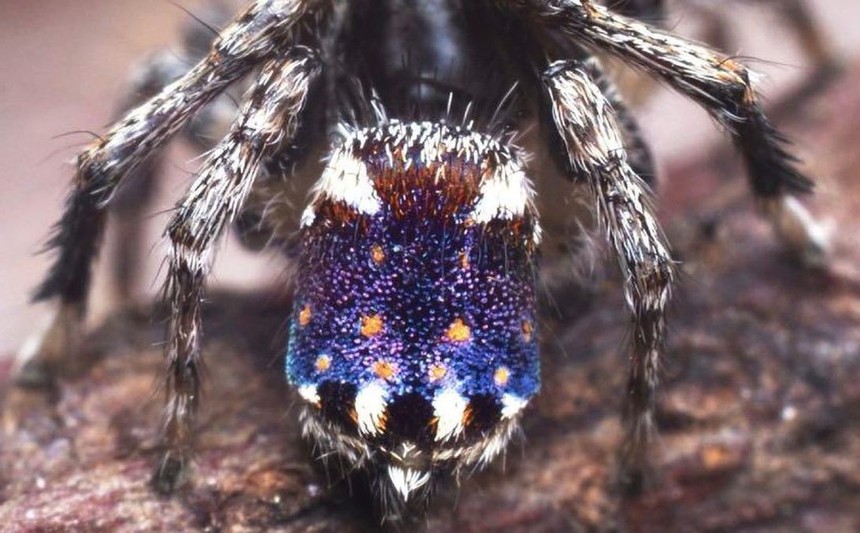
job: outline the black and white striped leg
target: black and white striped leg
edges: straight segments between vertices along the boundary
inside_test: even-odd
[[[228,86],[282,48],[289,38],[291,28],[320,0],[258,0],[223,31],[213,44],[210,54],[184,75],[146,102],[130,112],[103,137],[91,145],[78,156],[74,188],[67,200],[64,212],[49,243],[49,247],[56,250],[56,256],[47,276],[35,292],[34,301],[58,300],[60,307],[47,330],[27,348],[26,361],[19,375],[19,381],[26,384],[46,383],[62,367],[68,364],[69,354],[76,351],[90,283],[91,265],[99,249],[106,218],[105,208],[120,183],[126,176],[160,148],[198,111]]]
[[[145,215],[156,187],[156,182],[163,169],[164,159],[162,151],[155,151],[128,173],[111,197],[109,206],[110,224],[114,227],[117,237],[110,261],[117,296],[124,300],[130,296],[140,270],[143,227],[140,222]],[[168,85],[186,73],[190,65],[200,60],[205,52],[193,58],[165,50],[151,56],[133,73],[130,86],[118,107],[117,120],[158,94]],[[199,40],[200,27],[199,23],[185,31],[194,34],[194,40]],[[190,51],[186,48],[185,53],[190,55]],[[185,40],[192,40],[187,34]],[[212,39],[210,32],[209,36],[210,44]]]
[[[79,342],[89,283],[89,270],[85,270],[88,277],[80,277],[79,272],[92,261],[86,259],[96,254],[104,221],[95,219],[87,234],[65,235],[76,246],[83,246],[76,263],[77,269],[72,269],[67,280],[58,280],[55,276],[52,281],[65,288],[59,309],[47,331],[37,333],[25,348],[33,353],[22,353],[26,363],[17,374],[18,383],[26,385],[45,385],[50,383],[55,374],[70,368],[77,360],[72,355]],[[140,237],[139,219],[151,200],[155,180],[163,162],[162,154],[157,151],[146,156],[128,175],[112,194],[109,207],[118,236],[111,263],[117,295],[123,298],[127,297],[138,269]],[[160,92],[170,83],[187,71],[188,67],[174,52],[162,52],[151,57],[133,74],[131,82],[118,107],[118,119]],[[42,292],[56,289],[47,288],[45,279],[36,300],[46,299],[50,296]],[[77,278],[80,285],[75,291],[69,291],[69,283]],[[52,241],[50,246],[59,248],[63,254],[63,242]],[[62,235],[62,226],[58,225],[55,240]],[[86,192],[81,198],[89,199],[90,193]],[[61,255],[64,261],[70,255]],[[64,221],[70,216],[67,211]],[[79,200],[69,200],[73,204]]]
[[[620,95],[616,86],[606,73],[597,58],[593,57],[584,61],[582,65],[587,71],[592,80],[596,83],[614,110],[622,131],[624,145],[630,165],[636,174],[652,189],[656,187],[657,173],[654,158],[650,147],[645,140],[638,122]]]
[[[800,203],[787,200],[788,195],[812,191],[813,183],[796,168],[796,159],[787,150],[787,139],[775,129],[764,114],[749,71],[741,64],[709,48],[640,22],[614,13],[601,5],[580,0],[509,0],[510,4],[520,10],[542,34],[565,34],[573,41],[584,44],[598,51],[606,51],[658,78],[700,104],[726,128],[744,159],[748,171],[752,193],[767,207],[764,211],[776,227],[792,227],[800,231],[783,241],[794,251],[804,257],[824,254],[826,246],[816,225]]]
[[[618,259],[625,284],[625,297],[633,318],[633,347],[625,407],[626,433],[622,461],[627,480],[633,487],[639,485],[647,463],[647,451],[654,429],[655,392],[658,380],[659,359],[663,348],[666,328],[665,313],[675,273],[668,246],[662,231],[652,211],[647,187],[630,165],[623,144],[622,128],[617,115],[591,75],[589,67],[579,61],[554,62],[543,76],[552,116],[566,153],[573,178],[587,183],[596,206],[598,218]]]
[[[117,297],[126,301],[131,295],[143,263],[142,242],[145,228],[140,221],[145,217],[164,163],[163,152],[157,149],[123,179],[110,201],[109,210],[111,217],[108,223],[113,226],[116,237],[110,260]],[[226,6],[213,2],[202,7],[200,12],[183,27],[182,51],[164,50],[150,57],[133,73],[132,82],[119,108],[116,119],[120,120],[126,114],[155,96],[186,73],[191,66],[199,62],[208,54],[217,35],[212,28],[221,28],[228,23],[232,14],[227,12]],[[230,88],[190,118],[179,134],[201,152],[210,150],[225,133],[236,116],[236,98],[230,93],[236,89]]]
[[[166,452],[152,480],[160,492],[170,492],[177,483],[191,453],[193,423],[199,396],[200,377],[199,373],[202,299],[205,279],[210,269],[218,238],[241,211],[260,169],[261,161],[295,136],[310,88],[322,69],[315,52],[303,47],[294,47],[282,57],[265,65],[241,112],[226,138],[211,152],[183,201],[179,204],[166,232],[171,246],[165,296],[171,312],[166,350],[168,369],[166,380],[166,408],[163,427]]]

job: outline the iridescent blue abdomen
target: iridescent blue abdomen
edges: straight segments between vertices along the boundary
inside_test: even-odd
[[[403,476],[404,497],[421,482],[422,473],[441,467],[452,468],[492,458],[507,440],[520,409],[539,389],[539,365],[535,324],[535,259],[540,234],[529,182],[515,153],[499,142],[471,131],[438,124],[392,122],[381,127],[353,132],[333,154],[302,222],[302,253],[296,281],[295,309],[291,328],[287,361],[288,379],[309,403],[306,430],[326,447],[355,458],[370,457],[389,466],[391,477]]]

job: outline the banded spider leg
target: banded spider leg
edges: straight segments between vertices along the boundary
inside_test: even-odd
[[[77,349],[89,286],[91,264],[99,248],[108,207],[120,184],[177,133],[195,114],[230,85],[256,67],[265,64],[247,104],[228,137],[214,150],[167,230],[173,248],[166,291],[172,311],[168,345],[167,406],[164,423],[167,452],[154,480],[158,489],[168,490],[174,486],[190,452],[191,428],[200,384],[198,375],[199,309],[203,280],[214,252],[214,245],[226,225],[234,219],[251,187],[261,161],[294,133],[310,86],[321,70],[316,54],[303,47],[288,48],[292,28],[318,1],[257,0],[216,38],[208,55],[184,75],[125,116],[104,136],[79,155],[75,185],[49,246],[58,250],[52,267],[35,294],[34,300],[59,300],[59,309],[20,373],[22,382],[45,384],[66,367]]]
[[[701,105],[727,130],[746,165],[751,190],[777,234],[786,246],[801,258],[812,263],[820,262],[827,252],[827,242],[822,230],[801,203],[792,196],[811,192],[813,183],[795,167],[796,158],[787,151],[787,139],[772,126],[763,111],[749,71],[741,64],[706,47],[615,13],[603,6],[578,0],[553,0],[546,2],[518,0],[512,2],[543,31],[549,33],[561,32],[571,40],[599,51],[608,52],[658,78]]]
[[[591,74],[597,67],[578,61],[552,63],[543,78],[551,108],[552,117],[564,147],[572,178],[584,181],[597,208],[598,219],[618,259],[625,285],[624,294],[633,319],[633,351],[626,396],[625,419],[627,426],[623,457],[624,471],[635,478],[645,466],[649,439],[653,433],[655,396],[658,379],[658,365],[665,338],[665,313],[675,275],[668,245],[650,206],[649,188],[630,166],[623,142],[623,129],[618,116]]]

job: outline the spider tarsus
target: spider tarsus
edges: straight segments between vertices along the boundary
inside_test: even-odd
[[[46,327],[27,340],[21,350],[15,374],[16,385],[34,388],[55,387],[57,376],[72,374],[78,370],[80,361],[75,356],[79,354],[82,345],[83,331],[83,312],[80,306],[72,304],[61,304]]]
[[[656,469],[650,464],[622,467],[616,480],[618,490],[622,497],[632,499],[638,498],[642,496],[660,485],[658,478]]]
[[[22,388],[35,389],[51,389],[56,387],[57,383],[57,373],[56,366],[40,358],[35,358],[27,361],[19,368],[15,376],[14,384]]]
[[[628,428],[628,432],[618,454],[618,470],[616,476],[616,482],[619,490],[624,497],[635,498],[660,485],[659,472],[655,465],[653,454],[652,445],[656,432],[655,428],[641,418],[636,418],[629,414],[626,421]]]
[[[153,472],[150,482],[153,489],[157,494],[164,496],[170,496],[187,481],[188,461],[180,455],[170,452],[166,452],[164,456]]]
[[[829,235],[825,228],[819,223],[799,200],[792,196],[784,196],[774,200],[765,202],[762,209],[770,221],[777,236],[790,254],[804,266],[817,269],[826,267],[829,262],[831,249]]]

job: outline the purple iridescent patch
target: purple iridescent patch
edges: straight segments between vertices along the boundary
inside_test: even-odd
[[[383,454],[405,444],[421,456],[419,470],[462,459],[470,449],[472,462],[489,460],[503,445],[496,441],[488,451],[487,439],[506,440],[518,412],[539,389],[539,364],[535,324],[536,253],[540,234],[531,185],[515,152],[491,137],[444,124],[392,122],[379,127],[352,132],[333,153],[302,221],[303,250],[296,280],[295,306],[287,359],[287,376],[309,403],[310,433],[322,441],[346,437],[357,455],[380,450]]]

